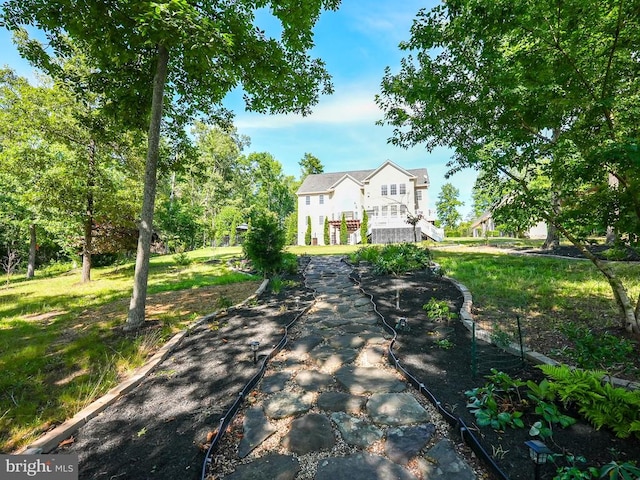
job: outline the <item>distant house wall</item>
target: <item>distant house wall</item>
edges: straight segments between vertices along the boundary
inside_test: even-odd
[[[363,210],[369,213],[369,228],[403,228],[407,225],[405,220],[408,213],[414,214],[421,212],[428,220],[431,212],[428,208],[428,194],[429,181],[426,168],[406,170],[388,160],[374,170],[364,170],[310,175],[305,178],[297,193],[298,199],[298,245],[304,245],[307,226],[307,218],[311,217],[312,244],[324,245],[324,233],[323,228],[324,218],[335,221],[341,220],[343,212],[347,220],[361,220]],[[330,228],[330,237],[335,237],[335,228],[334,224]],[[353,241],[359,241],[359,234],[354,234]],[[411,229],[411,241],[413,241],[413,230]]]

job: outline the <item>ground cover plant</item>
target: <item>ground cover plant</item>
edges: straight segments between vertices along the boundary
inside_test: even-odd
[[[92,282],[81,284],[79,271],[75,270],[25,281],[14,278],[9,285],[0,288],[0,439],[0,452],[10,452],[29,442],[51,426],[74,414],[106,391],[137,367],[174,334],[201,316],[242,301],[255,291],[260,282],[256,276],[230,270],[226,262],[241,253],[239,248],[201,250],[187,253],[188,262],[171,255],[152,258],[147,307],[148,320],[139,332],[125,334],[121,328],[125,321],[133,271],[133,264],[94,268]]]

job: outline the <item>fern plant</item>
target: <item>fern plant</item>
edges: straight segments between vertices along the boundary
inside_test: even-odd
[[[539,367],[547,376],[553,379],[552,388],[560,400],[566,404],[572,403],[576,405],[580,414],[597,429],[604,427],[611,428],[618,437],[626,438],[633,434],[640,438],[640,391],[632,391],[614,386],[607,382],[602,382],[606,372],[574,369],[564,366],[544,365]]]

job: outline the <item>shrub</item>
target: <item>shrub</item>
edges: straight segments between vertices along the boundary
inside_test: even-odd
[[[286,239],[284,230],[279,225],[276,216],[270,212],[265,211],[255,214],[252,220],[243,245],[243,251],[257,270],[267,276],[276,273],[281,267],[283,263],[284,247]]]

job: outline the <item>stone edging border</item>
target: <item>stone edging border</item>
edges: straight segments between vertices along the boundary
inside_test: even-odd
[[[37,454],[48,453],[57,447],[61,441],[67,438],[90,420],[95,417],[121,397],[135,388],[172,352],[193,329],[211,320],[220,314],[220,311],[215,311],[200,318],[184,330],[177,333],[154,354],[145,364],[137,369],[125,380],[111,389],[105,394],[59,425],[19,451],[15,454]],[[264,292],[269,282],[268,278],[264,279],[256,292],[238,304],[226,310],[231,310],[246,304]]]
[[[471,293],[467,287],[453,278],[443,276],[442,278],[448,280],[460,291],[463,296],[463,303],[460,312],[460,318],[463,324],[469,331],[473,332],[473,325],[474,321],[471,313],[472,299]],[[560,363],[543,354],[524,347],[524,354],[525,358],[535,364],[561,365]],[[606,376],[602,379],[618,387],[625,388],[631,390],[640,390],[640,383],[630,381],[610,376]],[[489,332],[483,329],[476,327],[475,331],[476,336],[489,343],[493,343]],[[520,355],[519,346],[512,344],[506,351],[515,355]]]

